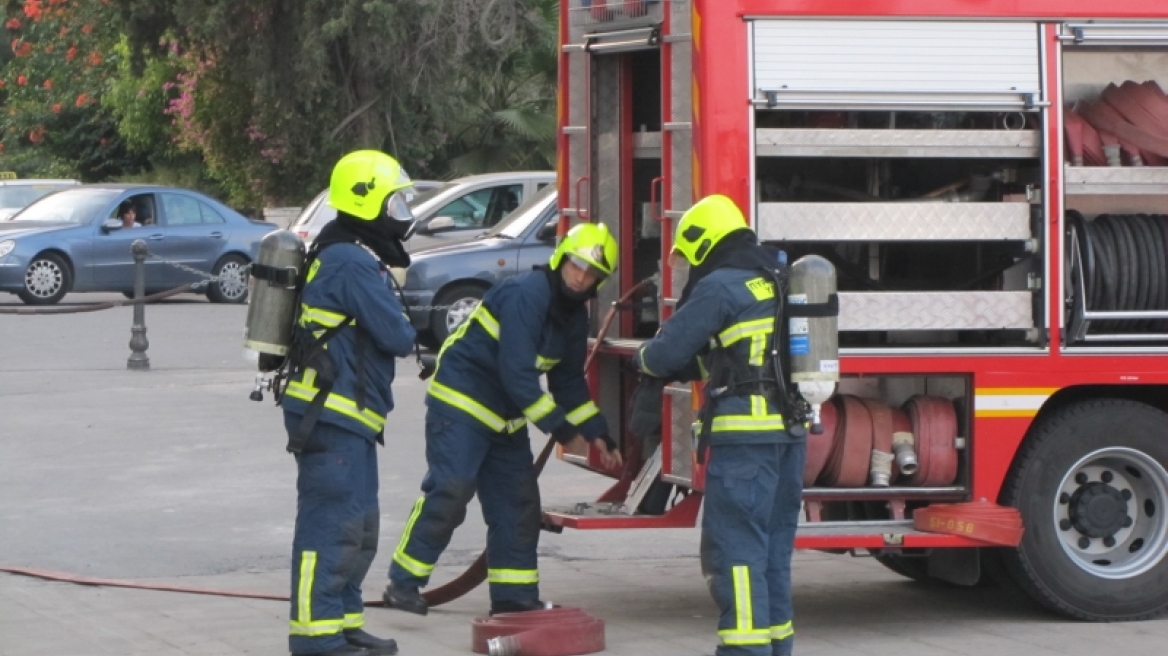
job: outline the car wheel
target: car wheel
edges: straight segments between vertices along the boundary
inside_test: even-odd
[[[1045,607],[1075,618],[1094,621],[1122,621],[1152,618],[1168,610],[1168,414],[1145,404],[1119,399],[1100,399],[1068,405],[1051,414],[1031,434],[1010,473],[1001,501],[1022,511],[1025,530],[1019,549],[1003,551],[1005,564],[1018,585]]]
[[[25,304],[32,305],[49,305],[57,303],[68,293],[72,283],[72,273],[68,265],[62,257],[53,253],[42,253],[34,258],[25,271],[23,279],[23,289],[17,294]]]
[[[436,342],[441,345],[470,315],[480,302],[486,291],[482,286],[474,284],[459,284],[439,294],[435,299],[435,305],[440,307],[432,311],[431,318],[431,328]]]
[[[235,254],[229,254],[221,258],[216,264],[212,272],[217,281],[209,286],[207,293],[209,300],[214,303],[221,303],[240,304],[246,301],[248,294],[248,278],[245,268],[249,262],[243,257]]]

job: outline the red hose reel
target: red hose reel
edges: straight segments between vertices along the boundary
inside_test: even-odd
[[[550,609],[516,613],[509,613],[477,618],[472,623],[472,650],[476,653],[494,656],[570,656],[599,652],[605,649],[604,622],[577,608],[565,607],[555,607]]]

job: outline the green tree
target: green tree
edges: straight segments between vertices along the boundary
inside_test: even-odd
[[[10,48],[0,56],[0,88],[4,110],[0,117],[0,166],[26,175],[78,177],[86,181],[100,180],[141,167],[142,161],[127,151],[112,116],[99,102],[116,67],[116,55],[112,55],[108,46],[116,39],[116,25],[102,9],[106,0],[23,0],[6,2],[4,28],[10,39]]]

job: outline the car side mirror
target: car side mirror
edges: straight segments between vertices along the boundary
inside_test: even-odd
[[[430,220],[426,226],[427,234],[431,234],[443,232],[451,231],[457,228],[453,218],[446,216],[437,216]]]
[[[539,229],[535,238],[542,241],[551,241],[556,238],[558,230],[559,220],[557,219],[552,219]]]
[[[107,218],[102,222],[101,227],[102,232],[107,234],[113,231],[119,230],[123,227],[123,223],[120,219],[112,218]]]

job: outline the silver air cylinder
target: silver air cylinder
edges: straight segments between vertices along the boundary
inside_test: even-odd
[[[838,341],[838,315],[833,311],[830,316],[798,317],[799,305],[827,306],[836,293],[836,275],[833,265],[825,258],[815,255],[808,255],[800,258],[791,265],[789,276],[788,307],[791,315],[789,322],[790,339],[789,344],[791,381],[796,384],[801,395],[812,408],[812,433],[821,433],[820,414],[821,406],[833,395],[839,378]]]
[[[259,255],[252,269],[252,276],[255,280],[251,290],[243,346],[259,353],[259,369],[264,372],[276,369],[287,354],[292,342],[296,306],[298,302],[297,282],[305,261],[305,245],[297,235],[287,230],[277,230],[266,235],[261,241]]]

